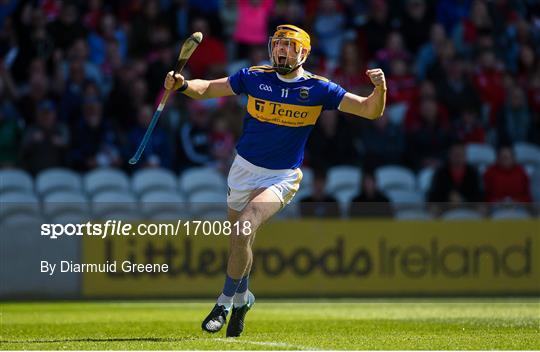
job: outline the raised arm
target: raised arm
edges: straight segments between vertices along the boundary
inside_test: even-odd
[[[339,106],[339,110],[343,112],[349,113],[369,119],[376,119],[382,115],[384,111],[386,100],[386,93],[387,89],[384,74],[381,69],[373,69],[365,71],[375,86],[373,91],[367,98],[350,93],[345,94]]]
[[[228,77],[226,77],[214,80],[204,80],[200,79],[188,80],[184,80],[184,77],[180,74],[173,75],[173,71],[170,71],[167,75],[165,80],[164,87],[167,89],[171,89],[176,90],[181,89],[182,93],[194,99],[204,99],[235,95],[235,94],[230,85]],[[184,85],[187,84],[187,87]]]

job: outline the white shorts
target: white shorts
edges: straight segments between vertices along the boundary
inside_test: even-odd
[[[255,165],[238,155],[237,154],[230,169],[227,181],[228,185],[228,192],[227,199],[228,207],[237,211],[242,211],[249,201],[252,191],[262,188],[267,188],[273,191],[278,197],[282,206],[289,204],[292,199],[298,190],[303,175],[300,169],[291,169],[275,170],[263,168]]]

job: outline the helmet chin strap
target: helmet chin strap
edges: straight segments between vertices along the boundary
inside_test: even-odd
[[[282,75],[286,75],[291,73],[297,70],[301,65],[300,63],[293,68],[280,66],[274,66],[274,68],[278,74]]]

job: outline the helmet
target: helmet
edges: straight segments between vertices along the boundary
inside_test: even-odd
[[[269,55],[272,65],[279,74],[287,74],[295,70],[304,63],[311,50],[310,39],[309,34],[297,26],[287,24],[277,26],[276,30],[272,37],[270,37],[268,44]],[[274,55],[274,47],[279,41],[283,41],[287,46],[287,56],[296,56],[296,61],[293,65],[286,62],[281,64],[279,62],[277,56]]]

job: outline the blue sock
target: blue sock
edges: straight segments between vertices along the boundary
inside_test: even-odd
[[[249,276],[244,276],[240,281],[237,288],[236,289],[236,293],[242,293],[246,291],[247,291],[249,282]]]
[[[239,280],[235,280],[230,277],[227,274],[226,277],[225,282],[223,290],[223,295],[230,297],[233,297],[239,284]]]
[[[249,276],[246,276],[241,279],[235,294],[233,298],[233,303],[235,307],[240,307],[248,303],[248,295],[249,297],[248,290]]]

